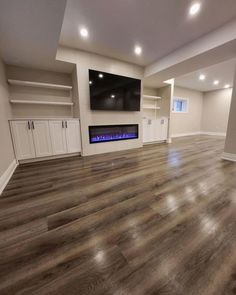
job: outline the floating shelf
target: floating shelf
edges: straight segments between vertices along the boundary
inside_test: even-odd
[[[152,100],[156,100],[163,99],[161,97],[157,96],[147,95],[143,95],[143,98]]]
[[[24,86],[33,87],[48,88],[62,90],[71,90],[72,88],[72,86],[66,85],[54,84],[46,83],[36,82],[28,81],[16,80],[8,79],[8,83],[12,85]]]
[[[157,110],[161,108],[156,106],[155,106],[143,105],[143,109],[152,109]]]
[[[74,104],[71,102],[61,102],[39,101],[33,100],[35,101],[31,100],[13,100],[15,99],[9,101],[14,104],[31,104],[46,105],[50,105],[67,106],[71,106]]]

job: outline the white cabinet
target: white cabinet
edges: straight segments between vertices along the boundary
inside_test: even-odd
[[[11,123],[13,139],[16,153],[17,159],[22,160],[32,158],[36,157],[35,156],[35,151],[33,139],[33,135],[31,129],[31,122],[29,121],[25,121],[21,120],[23,121],[12,121]]]
[[[82,151],[81,150],[80,131],[79,121],[77,120],[71,120],[65,122],[67,148],[68,153],[73,153]]]
[[[80,128],[79,124],[79,120],[74,119],[68,120],[25,120],[11,121],[11,125],[13,140],[17,158],[19,160],[24,160],[29,159],[46,157],[54,155],[58,155],[81,152]]]
[[[62,120],[56,120],[54,121],[50,121],[49,123],[50,131],[52,146],[52,150],[54,155],[58,155],[67,153],[66,135],[65,130],[65,122]]]
[[[79,121],[77,120],[54,120],[56,121],[51,121],[49,122],[52,145],[53,154],[55,155],[69,153],[74,153],[81,152],[80,130]]]
[[[163,118],[153,119],[143,119],[143,141],[144,143],[148,143],[162,141],[167,140],[168,124],[168,118],[164,117]]]
[[[44,157],[52,155],[52,151],[50,135],[49,130],[49,125],[48,121],[38,120],[40,121],[32,121],[31,124],[35,148],[35,153],[36,157]]]

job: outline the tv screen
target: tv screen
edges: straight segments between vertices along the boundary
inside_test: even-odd
[[[116,75],[94,70],[89,70],[89,77],[90,99],[90,106],[92,110],[105,110],[128,111],[140,111],[141,80],[131,78],[123,76]]]

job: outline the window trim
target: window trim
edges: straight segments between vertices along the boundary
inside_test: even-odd
[[[181,97],[173,96],[172,105],[171,109],[172,113],[181,114],[185,114],[189,112],[189,100],[190,99]],[[186,111],[175,111],[174,108],[174,102],[175,100],[179,100],[186,101]]]

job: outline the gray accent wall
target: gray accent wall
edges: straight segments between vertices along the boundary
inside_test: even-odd
[[[175,86],[174,89],[174,96],[185,98],[187,98],[189,102],[189,108],[187,113],[171,113],[171,136],[178,136],[192,134],[202,133],[206,133],[218,135],[226,135],[228,121],[232,94],[232,88],[226,89],[214,90],[216,91],[202,92],[193,90],[181,87]]]
[[[185,88],[175,86],[174,89],[174,97],[179,97],[188,99],[188,112],[186,113],[175,113],[171,112],[171,119],[170,128],[171,136],[175,136],[188,135],[188,134],[200,132],[201,128],[202,107],[203,101],[203,96],[202,92],[197,91]]]
[[[201,130],[205,132],[213,132],[218,133],[223,135],[226,134],[228,120],[232,93],[232,88],[228,89],[224,89],[213,91],[205,92],[203,98],[202,120],[201,125]]]

